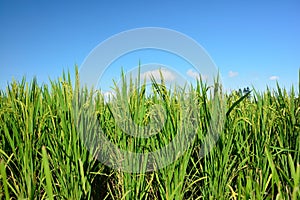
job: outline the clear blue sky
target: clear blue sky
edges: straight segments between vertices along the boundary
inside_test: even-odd
[[[273,87],[277,79],[281,85],[288,88],[293,84],[298,87],[298,74],[300,66],[300,1],[242,1],[238,0],[216,1],[201,0],[195,1],[158,0],[144,1],[122,1],[108,0],[105,1],[0,1],[0,88],[4,88],[13,77],[19,81],[25,74],[28,80],[37,75],[39,82],[48,82],[48,77],[55,79],[61,75],[63,69],[74,71],[75,63],[80,66],[91,50],[110,36],[129,29],[145,27],[160,27],[172,29],[185,34],[194,39],[205,48],[218,67],[221,73],[225,87],[235,89],[253,85],[260,90],[264,89],[266,85]],[[119,68],[114,72],[119,73]]]

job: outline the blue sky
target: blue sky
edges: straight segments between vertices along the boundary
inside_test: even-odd
[[[225,87],[229,89],[236,89],[254,85],[258,90],[262,90],[268,85],[273,88],[277,80],[284,87],[290,88],[293,83],[298,88],[298,77],[300,65],[300,1],[207,1],[174,1],[153,0],[149,1],[124,1],[108,0],[106,1],[10,1],[0,1],[0,88],[4,88],[13,77],[19,80],[25,75],[29,81],[35,75],[39,82],[48,83],[48,78],[55,79],[61,75],[63,69],[74,72],[74,64],[80,66],[92,50],[100,43],[112,36],[126,30],[145,27],[161,27],[175,30],[192,38],[205,48],[219,69]],[[149,60],[141,55],[136,55],[131,61],[126,63],[116,62],[127,70],[138,64],[140,58],[142,63],[155,62],[155,59]],[[178,72],[187,75],[194,75],[188,72],[189,68],[183,69],[179,66],[174,66]],[[116,65],[111,68],[113,74],[120,74],[120,66]]]

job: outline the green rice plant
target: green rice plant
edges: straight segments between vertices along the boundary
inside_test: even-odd
[[[42,167],[42,147],[46,145],[49,156],[49,168],[51,172],[51,181],[53,185],[53,195],[59,198],[64,198],[79,199],[84,197],[88,198],[92,195],[91,183],[94,179],[102,171],[103,166],[98,164],[96,159],[92,157],[80,142],[71,118],[72,114],[72,97],[71,79],[63,74],[62,82],[51,82],[51,90],[47,86],[39,87],[34,79],[29,87],[24,78],[21,83],[13,82],[7,89],[5,93],[0,93],[3,95],[0,115],[1,121],[1,157],[7,164],[7,182],[10,196],[16,198],[44,198],[45,192],[43,184]]]
[[[46,148],[44,147],[42,147],[42,156],[44,172],[46,180],[46,192],[48,196],[49,199],[54,199],[53,196],[52,181],[51,176],[51,172],[49,166],[49,164],[47,156]]]
[[[3,160],[0,162],[0,166],[1,176],[4,190],[5,198],[7,200],[11,199],[10,198],[10,196],[8,190],[7,177],[6,173],[5,164]],[[1,189],[1,198],[2,196],[2,187]]]
[[[251,93],[241,96],[234,92],[220,96],[216,102],[208,92],[218,88],[218,83],[210,87],[200,79],[195,86],[167,89],[162,75],[160,83],[152,78],[150,94],[144,80],[128,79],[121,73],[121,85],[114,84],[115,97],[107,102],[101,91],[90,89],[80,85],[79,73],[76,67],[74,86],[69,72],[56,81],[51,80],[49,85],[38,85],[35,78],[29,83],[24,79],[19,82],[13,80],[5,90],[0,90],[0,199],[44,199],[48,198],[63,199],[274,199],[300,199],[300,101],[294,86],[289,90],[279,87],[259,92],[253,88]],[[106,141],[127,152],[146,154],[138,164],[129,159],[125,160],[123,155],[112,151]],[[172,151],[161,151],[161,154],[149,154],[166,146],[173,140]],[[205,140],[214,127],[218,133],[218,138],[212,133],[213,142]],[[214,120],[219,121],[222,126],[212,127]],[[227,105],[225,112],[218,110],[220,105]]]

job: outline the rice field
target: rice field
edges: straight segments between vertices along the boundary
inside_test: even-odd
[[[143,129],[148,137],[141,138],[125,134],[132,127],[127,120],[120,125],[122,117],[115,114],[113,104],[106,101],[101,92],[80,86],[80,79],[77,68],[74,85],[69,73],[63,73],[61,78],[54,80],[48,85],[38,85],[35,79],[28,82],[24,78],[21,82],[12,81],[5,90],[0,90],[0,199],[122,199],[126,200],[139,199],[160,199],[164,200],[205,199],[300,199],[300,100],[295,91],[300,91],[300,85],[282,89],[278,84],[276,89],[267,89],[263,92],[257,92],[254,87],[251,92],[244,95],[234,92],[220,96],[220,100],[226,105],[222,127],[218,129],[219,134],[217,142],[206,156],[198,156],[206,135],[210,132],[212,119],[216,112],[207,92],[211,87],[221,93],[217,84],[210,86],[198,80],[196,85],[175,90],[168,90],[162,81],[158,83],[153,80],[151,95],[147,95],[146,87],[137,80],[124,81],[122,87],[114,86],[116,95],[126,100],[117,105],[127,107],[126,115],[139,127],[146,126],[150,129]],[[175,158],[168,166],[158,167],[159,162],[152,162],[152,170],[145,170],[141,173],[126,172],[117,166],[109,166],[99,159],[99,148],[103,150],[103,143],[92,134],[81,135],[96,123],[108,140],[124,150],[139,153],[152,152],[163,147],[175,138],[178,132],[186,127],[191,130],[190,119],[196,124],[195,135],[188,149]],[[108,151],[101,151],[109,164],[123,163],[119,156]],[[156,126],[148,126],[151,120],[164,121],[164,126],[160,127],[157,134],[153,134]],[[165,114],[153,113],[151,108],[155,104],[166,110]],[[92,149],[87,148],[86,141],[96,141]],[[142,163],[140,170],[150,167]],[[135,128],[133,132],[140,135],[139,129]]]

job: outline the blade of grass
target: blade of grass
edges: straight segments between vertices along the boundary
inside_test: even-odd
[[[46,191],[49,199],[54,200],[52,185],[51,171],[50,170],[49,163],[47,155],[46,148],[44,145],[42,148],[42,156],[44,172],[46,179]]]

